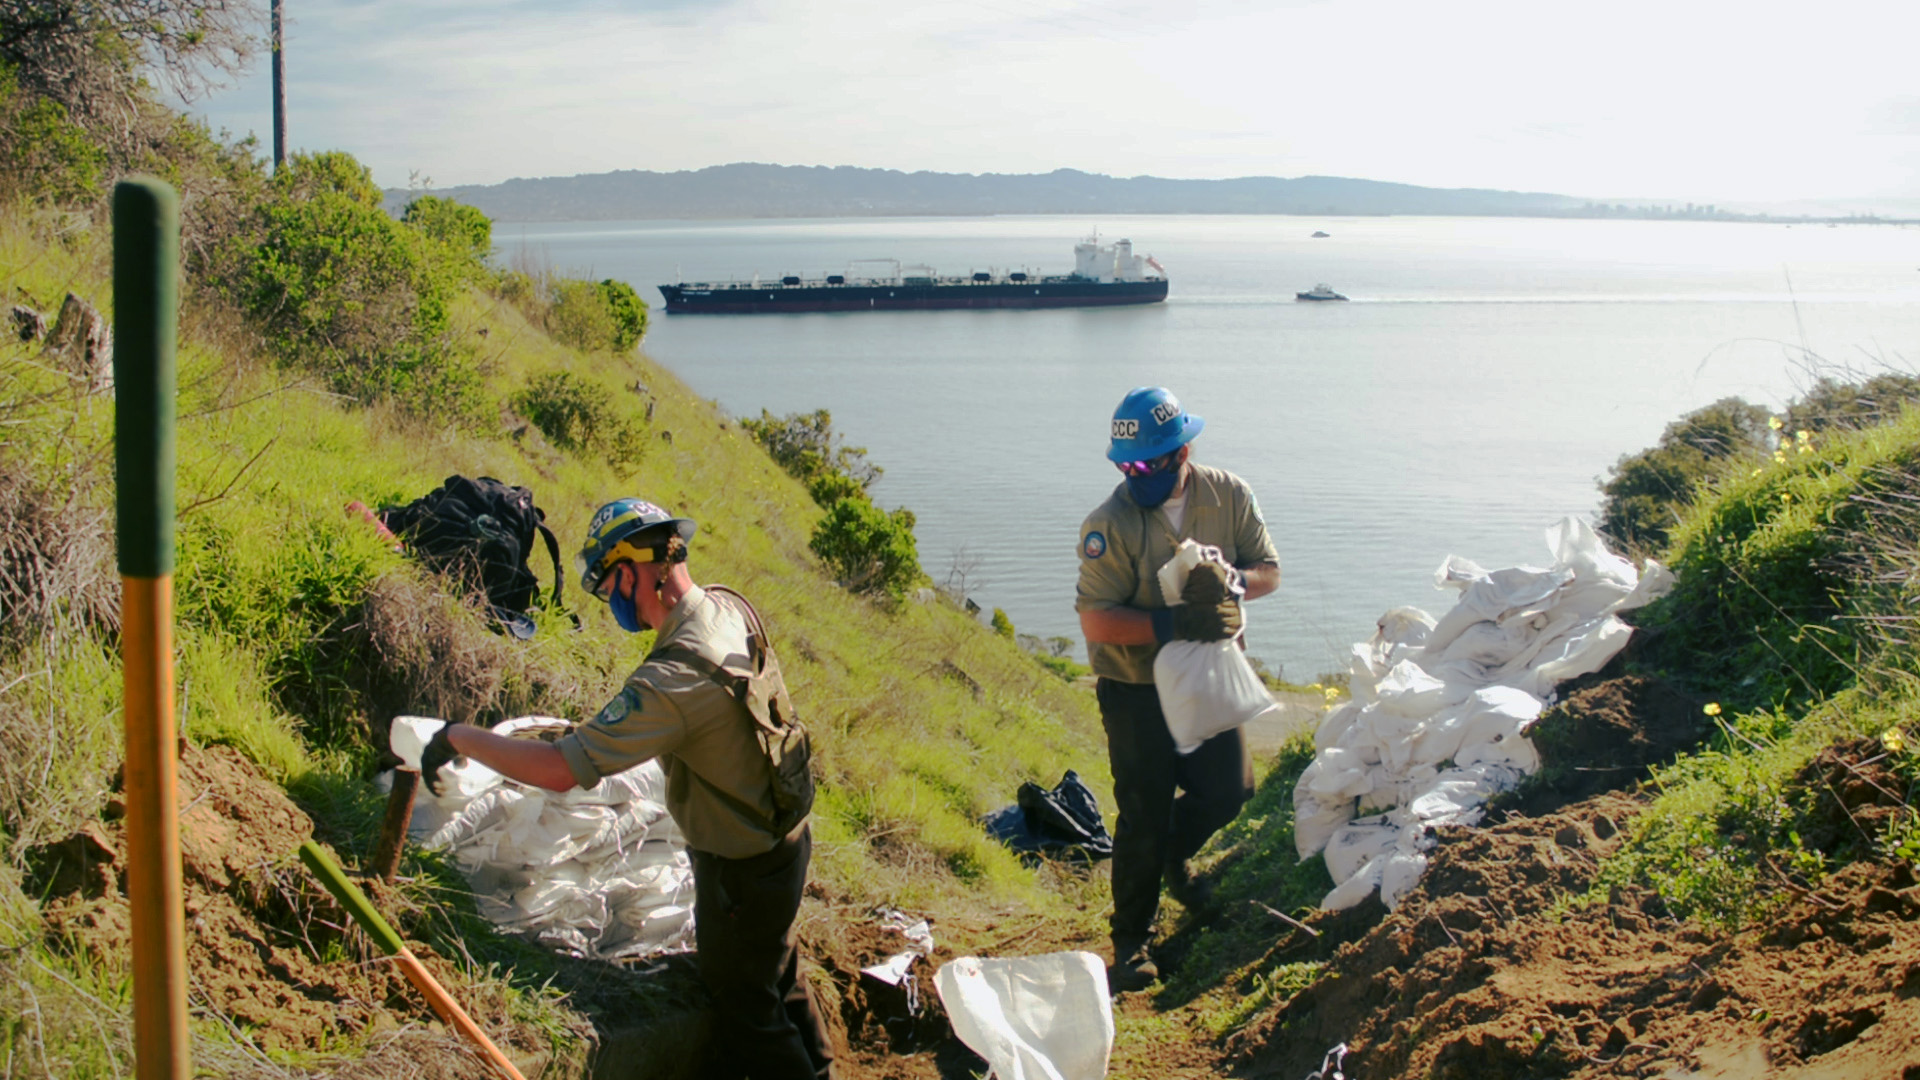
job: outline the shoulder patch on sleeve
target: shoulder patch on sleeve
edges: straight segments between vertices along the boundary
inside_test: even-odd
[[[633,690],[629,687],[625,687],[593,718],[592,723],[603,726],[609,726],[618,723],[629,715],[633,709]]]
[[[1097,559],[1103,556],[1107,549],[1107,541],[1103,534],[1096,530],[1087,532],[1083,540],[1082,547],[1082,556],[1088,559]]]

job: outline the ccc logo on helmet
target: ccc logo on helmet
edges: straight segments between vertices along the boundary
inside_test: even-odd
[[[1157,424],[1164,424],[1180,415],[1180,409],[1177,404],[1170,402],[1163,402],[1154,406],[1150,413]]]
[[[1135,419],[1113,419],[1112,424],[1112,439],[1132,439],[1137,437],[1139,432],[1139,421]]]

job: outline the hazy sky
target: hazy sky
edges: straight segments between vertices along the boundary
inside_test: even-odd
[[[392,187],[421,172],[439,186],[624,169],[678,170],[741,161],[968,172],[1046,172],[1061,166],[1125,176],[1341,175],[1430,185],[1727,202],[1858,196],[1920,196],[1920,83],[1913,58],[1920,22],[1917,0],[1703,2],[1699,0],[1277,0],[1261,4],[1213,0],[545,0],[286,0],[290,136],[294,149],[348,149]],[[265,58],[246,81],[192,106],[216,127],[271,138]]]

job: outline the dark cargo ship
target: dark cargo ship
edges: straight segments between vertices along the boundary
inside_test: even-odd
[[[1035,275],[1023,271],[977,272],[965,277],[938,277],[927,267],[901,265],[893,260],[872,260],[891,268],[881,274],[831,274],[808,278],[789,274],[773,280],[659,285],[669,313],[743,314],[789,312],[1077,307],[1152,303],[1165,300],[1169,285],[1163,269],[1154,259],[1133,254],[1130,241],[1122,240],[1105,247],[1090,239],[1075,246],[1076,271],[1065,275]]]

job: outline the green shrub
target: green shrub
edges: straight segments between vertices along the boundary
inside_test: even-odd
[[[1668,535],[1684,509],[1693,503],[1698,486],[1718,476],[1730,461],[1756,459],[1770,446],[1769,414],[1765,409],[1731,397],[1690,413],[1666,427],[1656,447],[1621,458],[1601,487],[1604,496],[1599,529],[1637,555],[1656,554],[1665,547]]]
[[[741,426],[764,447],[777,464],[808,487],[816,502],[825,507],[856,494],[863,496],[884,471],[866,459],[866,448],[846,446],[843,439],[832,430],[830,411],[823,409],[776,418],[763,408],[760,418],[741,418]]]
[[[598,283],[597,288],[610,316],[612,327],[610,346],[615,353],[627,353],[637,346],[646,332],[648,319],[647,306],[630,284],[612,279],[605,279]]]
[[[616,466],[636,464],[645,454],[645,426],[621,415],[609,402],[606,389],[570,372],[560,371],[537,376],[513,398],[513,405],[558,446],[574,453],[597,453]]]
[[[338,392],[360,402],[390,400],[420,415],[453,419],[469,417],[478,407],[481,387],[470,356],[449,342],[449,303],[467,268],[438,256],[438,246],[420,232],[395,222],[381,207],[382,196],[367,169],[345,153],[294,155],[273,181],[271,197],[257,210],[257,238],[240,238],[238,300],[266,333],[270,345],[284,362],[324,374]]]
[[[844,499],[831,506],[814,530],[809,546],[851,591],[898,597],[924,579],[917,557],[917,547],[913,532],[916,517],[905,507],[886,513],[865,499]]]
[[[551,304],[548,310],[546,324],[550,334],[563,343],[583,351],[595,351],[606,347],[615,335],[613,316],[598,288],[590,282],[571,279],[559,279],[553,283]]]
[[[490,256],[492,249],[491,220],[479,209],[448,199],[430,195],[422,195],[412,200],[405,209],[401,220],[431,239],[448,247],[462,259],[469,261],[477,268]]]
[[[1836,429],[1858,429],[1888,423],[1896,419],[1908,404],[1920,400],[1920,376],[1886,372],[1861,382],[1849,382],[1822,376],[1804,395],[1789,406],[1786,412],[1785,429],[1790,432],[1806,431],[1820,433]]]
[[[867,495],[863,486],[854,478],[843,473],[822,471],[808,483],[809,494],[817,505],[829,507],[845,499],[865,500]]]
[[[72,121],[64,105],[44,98],[28,99],[13,86],[10,73],[0,74],[0,124],[6,132],[0,143],[5,152],[0,165],[7,187],[27,197],[60,205],[93,198],[99,194],[99,184],[108,166],[107,157],[82,126]]]
[[[995,633],[1009,640],[1016,640],[1016,629],[1010,618],[1002,608],[994,607],[990,621],[990,625]]]

